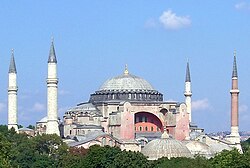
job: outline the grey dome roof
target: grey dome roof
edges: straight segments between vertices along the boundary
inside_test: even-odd
[[[99,90],[101,91],[104,90],[140,90],[146,91],[147,90],[155,90],[150,83],[145,80],[145,79],[138,77],[137,76],[126,73],[124,73],[124,74],[110,79],[105,82],[104,83],[100,88]]]
[[[171,138],[162,138],[160,139],[156,139],[151,141],[143,148],[141,152],[146,156],[147,156],[149,160],[155,160],[162,157],[172,158],[173,157],[192,157],[191,153],[186,146],[179,141]]]
[[[213,154],[212,149],[206,144],[198,141],[189,141],[186,145],[187,149],[188,148],[192,155],[198,155],[196,154],[209,158],[213,156]]]

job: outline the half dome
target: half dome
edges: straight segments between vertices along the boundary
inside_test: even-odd
[[[213,155],[213,153],[211,149],[207,144],[197,141],[191,141],[187,143],[186,146],[188,148],[192,155],[199,155],[207,158],[211,158]]]

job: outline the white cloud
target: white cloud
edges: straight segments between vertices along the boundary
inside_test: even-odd
[[[194,110],[195,111],[208,109],[210,105],[209,106],[209,102],[207,98],[205,98],[203,99],[197,100],[192,102],[192,110]]]
[[[4,111],[6,107],[6,105],[5,104],[0,102],[0,113]]]
[[[190,26],[191,25],[191,21],[189,17],[190,16],[177,16],[175,12],[174,14],[171,10],[166,10],[168,11],[164,11],[163,13],[159,18],[160,23],[163,24],[164,28],[174,30]]]
[[[245,2],[241,2],[236,4],[235,3],[235,8],[238,10],[250,10],[250,3]]]
[[[29,111],[41,112],[42,111],[46,110],[46,106],[43,104],[38,102],[37,101]]]

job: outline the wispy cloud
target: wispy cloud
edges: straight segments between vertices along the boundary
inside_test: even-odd
[[[0,113],[4,111],[6,108],[6,104],[0,102]]]
[[[29,111],[40,112],[46,110],[46,108],[45,104],[44,104],[37,102],[36,102]]]
[[[239,112],[243,112],[243,113],[248,111],[248,106],[243,104],[239,105]]]
[[[204,110],[209,108],[210,106],[209,102],[207,98],[203,98],[205,99],[196,100],[192,102],[192,110],[196,111],[200,110]]]
[[[60,90],[59,89],[58,94],[62,96],[65,95],[69,95],[71,93],[69,91],[65,90]]]
[[[241,2],[236,4],[235,3],[235,8],[238,10],[250,10],[250,3],[246,2]]]
[[[158,24],[160,23],[156,22],[158,21],[152,18],[151,18],[147,20],[145,24],[145,27],[148,28],[154,28],[158,27]]]
[[[160,23],[164,26],[164,28],[168,29],[173,30],[179,29],[187,27],[191,25],[191,20],[189,16],[177,16],[176,13],[172,12],[173,11],[169,9],[169,10],[163,12],[163,13],[159,18]]]

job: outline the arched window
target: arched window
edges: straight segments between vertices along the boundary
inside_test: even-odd
[[[136,119],[136,123],[140,122],[139,121],[139,117],[137,115]]]
[[[106,137],[103,137],[102,140],[102,146],[105,146],[106,144]]]
[[[111,140],[109,140],[109,146],[113,147],[113,141]]]
[[[142,131],[142,127],[140,125],[139,130],[140,131]]]
[[[154,131],[153,125],[151,128],[151,131]]]
[[[148,131],[148,127],[146,125],[145,130],[146,131]]]
[[[72,130],[70,130],[69,134],[70,132],[70,136],[72,134]]]

